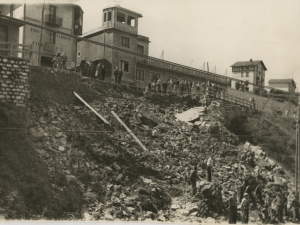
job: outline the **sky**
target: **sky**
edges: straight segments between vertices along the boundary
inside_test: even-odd
[[[299,57],[300,51],[300,0],[182,0],[74,0],[74,3],[79,4],[84,11],[83,26],[83,33],[102,26],[102,9],[116,4],[144,15],[139,20],[138,34],[150,37],[149,56],[160,58],[163,50],[165,60],[200,69],[208,62],[210,71],[215,67],[218,74],[225,75],[226,69],[228,77],[232,74],[230,66],[237,61],[262,60],[267,68],[266,75],[266,86],[269,79],[278,79],[293,78],[300,88],[300,61]],[[54,2],[63,2],[57,0]]]
[[[210,71],[216,67],[216,73],[223,75],[227,68],[227,75],[231,76],[231,65],[237,61],[262,60],[267,68],[266,75],[266,80],[292,78],[300,85],[300,0],[176,0],[120,0],[84,1],[77,1],[84,11],[83,28],[84,32],[100,27],[102,23],[102,8],[118,4],[123,7],[144,15],[139,20],[138,34],[150,37],[149,55],[159,58],[164,50],[164,59],[173,62],[200,69],[208,62]]]

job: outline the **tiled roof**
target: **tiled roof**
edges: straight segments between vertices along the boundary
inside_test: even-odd
[[[235,63],[230,67],[234,67],[247,66],[255,66],[259,64],[260,63],[262,63],[263,66],[266,71],[267,69],[264,64],[262,60],[253,60],[251,61],[240,61]]]

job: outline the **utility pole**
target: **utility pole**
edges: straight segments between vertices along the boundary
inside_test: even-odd
[[[300,164],[299,144],[300,138],[300,106],[298,106],[297,114],[296,127],[296,157],[295,168],[296,166],[295,173],[295,178],[296,192],[296,196],[300,199],[298,183],[299,183],[300,168],[299,164]]]
[[[39,66],[41,66],[41,52],[42,40],[42,36],[43,30],[41,27],[41,31],[39,45],[39,59],[38,63],[39,61]],[[44,20],[44,10],[45,4],[44,2],[42,9],[42,15],[41,26],[43,26]]]

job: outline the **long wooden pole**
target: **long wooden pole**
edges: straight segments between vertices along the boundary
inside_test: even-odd
[[[142,148],[145,151],[147,151],[147,149],[141,142],[134,134],[126,125],[118,116],[114,111],[111,111],[111,112],[121,125],[123,125],[123,126],[126,130],[132,137]]]
[[[39,44],[39,52],[38,50],[39,54],[38,56],[39,58],[38,65],[41,66],[41,55],[42,39],[43,29],[41,29],[40,39]],[[42,9],[42,13],[41,26],[43,26],[44,20],[44,10],[45,4],[44,2]]]
[[[300,143],[300,106],[298,106],[297,124],[297,133],[296,131],[297,137],[296,136],[297,142],[297,156],[298,154],[297,163],[298,171],[295,171],[295,173],[299,173],[297,175],[296,189],[296,193],[298,193],[299,199],[300,201],[299,189],[298,185],[299,183],[300,167],[300,145],[299,147]]]
[[[110,123],[105,120],[99,113],[86,102],[75,92],[73,92],[76,97],[80,100],[92,111],[103,121],[107,124],[111,125],[110,124]]]

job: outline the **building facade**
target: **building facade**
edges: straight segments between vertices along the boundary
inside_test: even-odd
[[[107,73],[113,78],[113,72],[116,67],[122,68],[123,72],[123,78],[130,83],[134,83],[140,87],[144,87],[151,81],[159,78],[163,81],[172,78],[173,80],[182,80],[198,82],[204,82],[207,80],[217,83],[221,86],[226,87],[227,81],[226,77],[193,68],[159,59],[151,57],[149,57],[149,38],[138,34],[138,21],[143,15],[121,7],[118,5],[116,6],[103,9],[102,23],[102,27],[91,31],[84,34],[82,37],[85,38],[118,48],[119,49],[115,49],[98,45],[81,40],[78,41],[78,52],[77,65],[86,57],[88,61],[91,60],[94,62],[94,66],[101,61],[105,66]],[[140,55],[131,54],[130,52],[136,53]]]
[[[235,63],[231,66],[232,68],[232,78],[244,81],[244,82],[247,81],[256,85],[257,86],[265,86],[265,72],[267,69],[264,64],[262,60],[255,60],[250,59],[249,61],[240,61]],[[235,85],[236,81],[232,80],[231,84],[231,88],[235,89]],[[253,85],[249,85],[249,91],[253,91]]]
[[[291,93],[295,93],[296,88],[296,84],[293,79],[270,79],[268,83],[269,83],[269,87],[285,91]]]
[[[77,35],[82,35],[83,11],[79,6],[74,4],[60,4],[50,3],[48,4],[18,4],[2,5],[6,10],[2,11],[2,14],[43,26],[70,34]],[[37,52],[32,55],[32,61],[33,65],[52,66],[52,59],[60,49],[67,52],[68,60],[67,67],[74,67],[75,65],[77,53],[77,38],[73,38],[50,31],[45,30],[26,24],[19,30],[19,43],[27,45],[32,45],[32,51]],[[41,54],[41,58],[39,61],[39,51]]]

